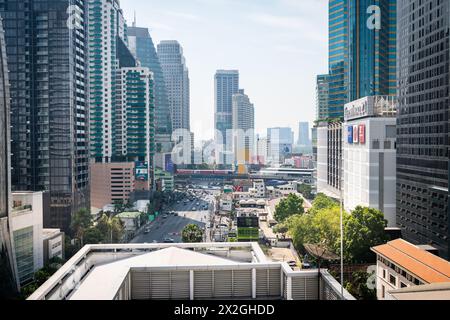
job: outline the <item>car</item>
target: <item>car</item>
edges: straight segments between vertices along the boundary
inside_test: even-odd
[[[192,211],[197,211],[197,209],[198,208],[194,207],[193,206]]]
[[[163,219],[167,219],[168,217],[167,213],[166,215],[165,213],[163,216]]]
[[[150,228],[145,228],[144,233],[144,234],[148,234],[150,232]]]
[[[175,242],[174,239],[170,238],[164,238],[163,242],[166,243],[174,243]]]

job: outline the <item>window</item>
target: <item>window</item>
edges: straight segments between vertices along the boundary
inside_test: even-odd
[[[389,280],[390,284],[392,284],[394,286],[398,285],[397,284],[396,277],[392,275],[390,275]]]

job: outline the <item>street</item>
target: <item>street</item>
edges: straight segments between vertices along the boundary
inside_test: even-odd
[[[147,233],[142,232],[135,237],[130,243],[162,243],[166,239],[173,239],[176,244],[182,242],[182,231],[187,225],[192,224],[198,225],[202,229],[207,228],[206,236],[204,240],[209,242],[209,234],[208,230],[212,207],[211,203],[213,202],[214,196],[212,191],[204,190],[195,190],[198,195],[192,197],[194,201],[189,201],[189,199],[184,198],[166,207],[153,223],[151,223],[148,227]],[[209,209],[202,209],[207,205]],[[168,214],[173,211],[176,214]],[[167,218],[163,219],[166,214]]]

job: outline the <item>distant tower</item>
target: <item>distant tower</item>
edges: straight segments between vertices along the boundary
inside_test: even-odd
[[[215,75],[215,115],[216,145],[224,145],[223,152],[216,152],[217,163],[227,165],[231,165],[233,160],[232,153],[231,132],[233,125],[233,106],[232,99],[233,95],[238,93],[239,89],[239,70],[218,70]],[[221,137],[218,136],[219,133]]]

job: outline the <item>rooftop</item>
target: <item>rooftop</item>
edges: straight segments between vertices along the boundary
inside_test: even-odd
[[[416,246],[401,239],[397,239],[386,244],[372,248],[372,251],[381,256],[389,260],[408,271],[427,283],[437,283],[450,282],[450,263],[447,261],[419,248]]]
[[[425,285],[417,286],[391,291],[388,294],[392,299],[397,300],[408,300],[406,301],[415,300],[450,300],[450,281],[445,283],[437,283]]]
[[[188,300],[201,299],[250,299],[323,300],[336,299],[355,300],[347,291],[341,297],[341,285],[325,270],[311,270],[293,271],[286,262],[273,262],[268,259],[257,243],[184,243],[180,244],[134,244],[88,245],[83,248],[63,266],[45,283],[30,296],[28,300],[131,300],[176,299]]]

